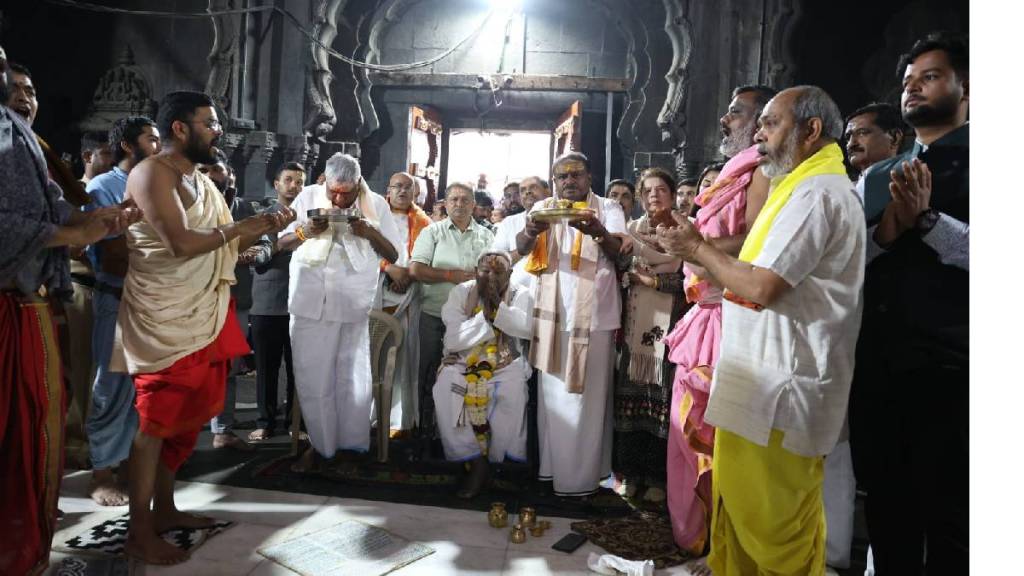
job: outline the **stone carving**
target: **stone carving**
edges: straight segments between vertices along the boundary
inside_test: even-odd
[[[241,15],[237,14],[212,16],[211,21],[213,28],[214,39],[212,48],[208,58],[211,68],[204,91],[211,96],[225,110],[230,109],[230,98],[228,92],[232,75],[233,64],[239,47],[239,42]],[[209,0],[208,8],[210,12],[227,10],[240,8],[242,3],[238,0]]]
[[[252,131],[244,134],[246,151],[246,164],[260,162],[268,165],[272,158],[274,152],[278,145],[277,139],[275,133],[266,131]]]
[[[693,44],[691,24],[685,16],[683,3],[670,0],[663,0],[666,16],[664,28],[673,48],[673,60],[665,77],[668,83],[668,89],[664,104],[658,116],[657,123],[662,132],[662,141],[671,143],[676,146],[682,146],[685,142],[685,133],[686,115],[685,104],[689,81],[688,71]]]
[[[334,76],[330,68],[330,57],[326,49],[320,45],[311,42],[312,62],[312,69],[307,77],[306,89],[308,106],[303,131],[309,136],[319,141],[325,141],[337,123],[337,116],[331,94],[331,86]],[[314,5],[315,13],[312,34],[325,46],[331,46],[338,34],[338,21],[349,0],[317,0]]]
[[[796,0],[767,0],[764,10],[766,23],[763,40],[763,44],[765,52],[762,56],[763,65],[760,72],[761,81],[765,84],[777,87],[792,86],[795,73],[793,64],[795,59],[792,53],[792,35],[800,15],[800,2]],[[768,15],[773,15],[769,21]]]
[[[142,69],[135,65],[134,54],[130,46],[126,44],[117,61],[117,65],[102,76],[95,91],[88,115],[77,125],[81,131],[89,131],[106,132],[117,119],[133,115],[143,115],[155,118],[156,103],[152,98],[152,86]]]
[[[310,158],[311,148],[307,141],[306,135],[281,135],[279,139],[283,140],[278,145],[284,149],[284,162],[296,162],[305,166]]]

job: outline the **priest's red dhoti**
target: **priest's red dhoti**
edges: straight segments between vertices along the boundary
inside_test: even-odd
[[[225,386],[232,358],[249,354],[250,348],[236,320],[235,303],[232,298],[223,327],[214,341],[207,346],[182,358],[159,372],[133,375],[136,392],[136,408],[139,413],[139,432],[163,439],[160,461],[172,471],[176,471],[192,453],[203,424],[222,411],[225,395]]]

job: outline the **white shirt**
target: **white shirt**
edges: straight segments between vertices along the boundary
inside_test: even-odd
[[[528,212],[521,212],[507,217],[498,223],[491,249],[513,253],[517,253],[516,237],[526,227]],[[536,277],[525,271],[526,256],[520,258],[513,267],[510,283],[532,288]]]
[[[389,213],[397,229],[399,244],[395,245],[399,256],[394,265],[408,268],[409,250],[408,246],[409,230],[409,222],[406,214],[391,212],[389,208]],[[395,306],[401,303],[405,297],[405,293],[401,294],[397,294],[386,288],[384,288],[382,296],[384,307]],[[381,281],[385,280],[382,275]]]
[[[597,268],[594,286],[594,309],[591,316],[590,331],[603,331],[619,329],[621,321],[621,302],[614,262],[608,258],[599,245]],[[550,233],[561,233],[558,240],[559,252],[559,278],[558,282],[560,295],[558,317],[566,319],[565,324],[559,327],[563,331],[572,331],[575,327],[575,299],[577,276],[571,269],[571,254],[576,234],[583,234],[566,223],[552,225]],[[624,214],[618,201],[598,197],[601,208],[601,222],[609,233],[627,234]],[[543,202],[538,200],[531,211],[543,208]]]
[[[471,292],[477,290],[475,280],[471,280],[455,286],[450,292],[448,299],[442,310],[442,319],[445,323],[444,350],[446,354],[456,352],[464,359],[471,351],[474,346],[496,338],[495,329],[508,336],[513,337],[512,345],[518,348],[521,340],[529,340],[532,335],[533,298],[529,289],[510,283],[508,290],[512,291],[511,295],[499,305],[493,324],[487,321],[482,310],[474,314],[467,315],[465,311],[466,302]]]
[[[300,258],[292,257],[290,266],[288,305],[290,314],[316,320],[345,323],[359,321],[366,318],[373,303],[380,275],[379,263],[382,257],[373,248],[368,240],[353,235],[348,231],[335,230],[334,243],[324,266],[314,266],[303,263]],[[380,221],[377,226],[386,240],[392,243],[400,255],[405,252],[404,244],[400,243],[399,234],[386,199],[372,192],[369,197]],[[280,234],[290,233],[308,220],[306,212],[314,206],[314,194],[327,194],[323,185],[312,185],[304,188],[292,204],[297,219]]]
[[[860,327],[865,260],[865,217],[858,198],[845,175],[824,175],[807,178],[799,184],[774,221],[763,248],[752,264],[773,271],[793,287],[760,313],[724,300],[720,357],[714,373],[705,420],[765,447],[773,427],[784,432],[783,448],[807,457],[829,454],[837,441],[845,419],[854,366],[855,347]]]

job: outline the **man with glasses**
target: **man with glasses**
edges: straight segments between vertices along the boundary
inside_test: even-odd
[[[163,151],[144,160],[129,173],[125,198],[137,202],[145,220],[130,227],[126,235],[129,256],[119,313],[110,369],[131,374],[135,385],[139,427],[130,452],[130,525],[125,550],[128,555],[153,564],[175,564],[186,560],[189,554],[158,536],[172,527],[197,528],[210,526],[214,520],[178,510],[174,503],[174,475],[191,453],[203,424],[221,411],[225,395],[225,385],[231,360],[250,351],[238,324],[229,288],[235,283],[234,268],[239,255],[263,234],[278,231],[295,218],[290,210],[253,216],[234,223],[227,202],[211,180],[197,170],[197,165],[216,162],[216,145],[222,133],[211,98],[204,93],[181,91],[167,94],[160,104],[156,125],[163,140]]]
[[[441,360],[445,328],[442,318],[442,309],[455,285],[474,279],[477,259],[493,242],[493,234],[474,220],[473,213],[475,207],[474,192],[472,184],[457,182],[447,186],[444,200],[448,217],[427,227],[415,242],[410,260],[410,274],[412,279],[422,284],[422,310],[420,315],[419,336],[420,351],[417,378],[419,388],[420,410],[419,426],[421,434],[428,439],[434,437],[435,417],[432,390]]]
[[[614,356],[614,333],[620,326],[621,302],[614,264],[623,240],[614,234],[626,234],[625,217],[618,202],[597,196],[591,191],[590,161],[583,154],[572,152],[555,159],[552,171],[556,185],[557,199],[585,205],[593,214],[582,219],[551,224],[535,219],[536,212],[547,207],[550,200],[534,203],[525,228],[516,238],[518,252],[527,257],[526,271],[538,276],[533,316],[535,320],[529,360],[540,371],[538,421],[540,448],[540,480],[552,480],[554,493],[565,496],[584,496],[598,491],[600,479],[611,473],[612,418],[610,404]]]
[[[364,453],[369,449],[372,388],[369,329],[369,314],[377,292],[381,258],[391,264],[398,261],[400,241],[387,201],[366,186],[357,160],[350,155],[337,153],[326,162],[326,184],[305,187],[292,205],[298,217],[279,240],[279,248],[295,250],[290,263],[288,308],[291,316],[290,330],[296,389],[311,446],[293,468],[297,471],[309,471],[318,467],[320,458],[330,459],[340,450]],[[346,222],[329,222],[308,218],[309,209],[358,209]]]
[[[410,276],[408,262],[417,239],[425,228],[432,223],[431,218],[413,201],[418,197],[419,185],[412,175],[404,172],[398,172],[391,176],[387,190],[387,197],[391,216],[398,231],[400,243],[397,247],[400,256],[395,263],[381,262],[381,306],[384,311],[391,314],[402,324],[403,330],[409,337],[403,339],[401,348],[397,352],[391,411],[390,426],[392,431],[411,431],[415,424],[418,404],[416,381],[416,371],[418,367],[419,343],[413,336],[419,332],[420,304],[420,286]]]
[[[511,278],[513,284],[526,284],[532,286],[533,276],[525,272],[525,259],[517,252],[516,237],[526,226],[528,213],[536,202],[543,200],[551,196],[551,190],[548,182],[538,176],[531,176],[521,180],[520,197],[524,210],[514,214],[508,215],[497,225],[494,242],[491,247],[494,250],[501,250],[509,253],[514,265]]]

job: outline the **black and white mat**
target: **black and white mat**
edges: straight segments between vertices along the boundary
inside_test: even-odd
[[[70,553],[85,553],[118,556],[123,554],[128,532],[129,514],[124,514],[86,528],[75,536],[61,543],[53,545],[55,550]],[[178,528],[167,531],[161,535],[164,540],[184,550],[192,550],[203,544],[206,540],[234,525],[231,521],[218,521],[214,525],[204,528]]]

